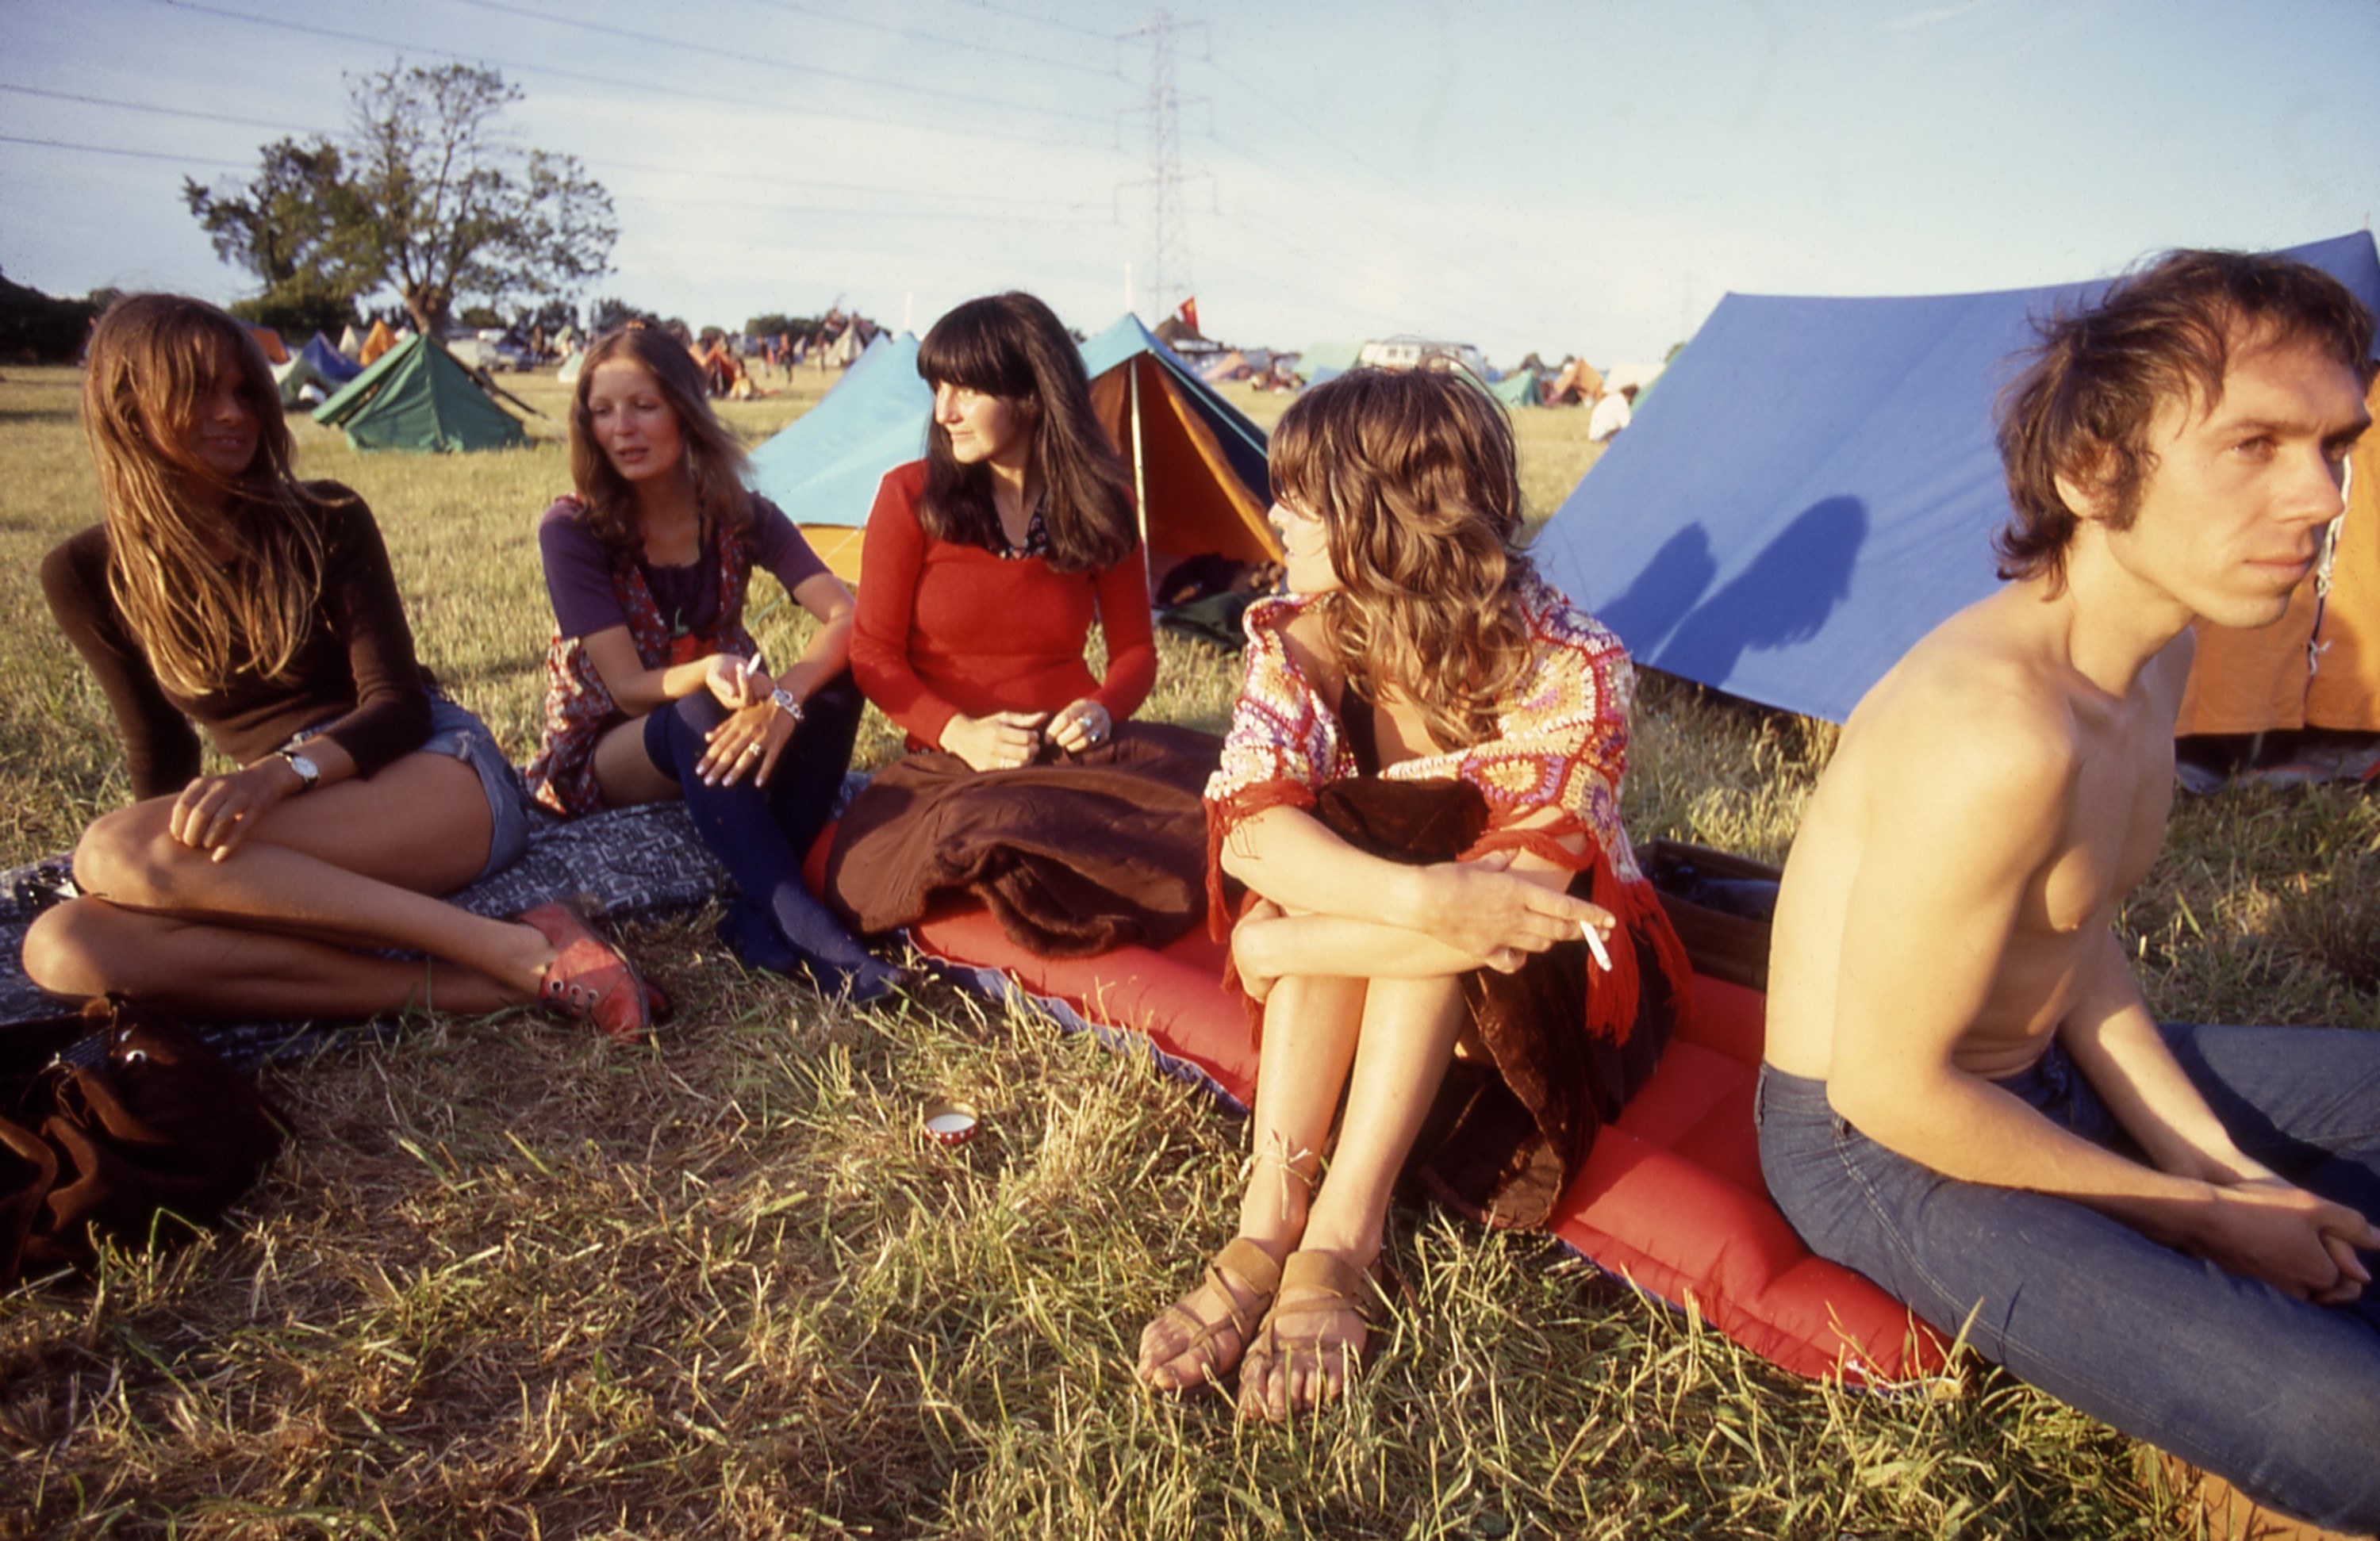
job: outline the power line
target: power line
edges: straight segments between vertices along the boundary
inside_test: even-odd
[[[1121,71],[1114,67],[1099,67],[965,40],[824,11],[785,0],[759,0],[759,3],[778,10],[908,39],[929,42],[978,53],[1085,73],[1104,78],[1121,78]]]
[[[970,140],[992,140],[1052,148],[1087,148],[1080,143],[1054,140],[1035,135],[990,129],[973,126],[958,130],[912,124],[894,117],[822,110],[666,85],[655,81],[605,75],[539,63],[514,60],[364,34],[286,19],[251,15],[193,0],[149,0],[152,4],[220,18],[259,27],[393,50],[398,54],[416,53],[533,76],[540,76],[691,101],[710,106],[731,104],[763,113],[822,119],[829,122],[908,128],[922,127],[933,133],[963,134]]]
[[[985,0],[972,0],[977,8],[1035,23],[1056,30],[1097,39],[1104,42],[1112,42],[1111,35],[1100,30]]]
[[[457,4],[487,11],[524,18],[591,33],[709,56],[740,64],[758,65],[796,74],[816,76],[880,90],[889,90],[932,97],[938,101],[965,103],[1011,112],[1064,119],[1107,127],[1107,120],[1091,115],[1012,103],[994,98],[948,91],[889,78],[872,77],[820,66],[808,65],[764,55],[713,47],[660,34],[641,32],[573,17],[556,16],[501,0],[453,0]]]
[[[318,132],[313,129],[295,124],[194,110],[171,108],[147,103],[95,97],[0,81],[0,91],[15,93],[80,103],[297,133]]]
[[[19,144],[91,153],[168,162],[183,164],[239,168],[245,164],[206,157],[80,143],[43,138],[0,134],[0,142]]]
[[[632,171],[683,177],[693,176],[809,190],[994,202],[1012,209],[1044,209],[1072,212],[1087,212],[1094,206],[1084,202],[1026,202],[1005,194],[910,190],[876,184],[858,184],[777,176],[767,174],[709,170],[683,165],[579,157],[590,168]],[[291,122],[246,118],[193,109],[54,91],[0,81],[0,92],[13,92],[154,115],[221,122],[301,134],[322,134],[321,129]],[[726,206],[763,207],[755,203]]]

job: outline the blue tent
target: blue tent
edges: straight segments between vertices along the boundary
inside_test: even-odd
[[[1998,586],[1989,538],[2010,513],[1992,424],[1993,401],[2033,338],[2033,318],[2095,298],[2104,283],[1972,295],[1874,298],[1727,296],[1615,443],[1550,521],[1536,546],[1546,574],[1612,627],[1640,661],[1758,702],[1840,722],[1894,661],[1933,626]],[[2368,232],[2291,249],[2289,253],[2339,277],[2368,304],[2380,309],[2380,257]]]
[[[771,499],[803,527],[837,527],[856,530],[864,526],[883,472],[924,454],[924,432],[932,406],[932,392],[915,369],[919,342],[914,334],[879,334],[820,401],[751,455],[751,489]]]
[[[1279,552],[1264,516],[1269,499],[1264,432],[1204,382],[1135,317],[1127,315],[1080,349],[1093,384],[1093,408],[1134,468],[1156,578],[1182,559],[1211,553],[1244,562],[1277,560]],[[753,453],[750,486],[780,505],[800,526],[821,558],[847,579],[859,579],[859,536],[883,473],[924,454],[924,431],[932,406],[931,390],[917,373],[917,341],[905,335],[894,343],[880,337],[818,405]]]

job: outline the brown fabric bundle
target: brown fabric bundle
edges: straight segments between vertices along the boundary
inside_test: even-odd
[[[13,1286],[25,1272],[91,1265],[100,1236],[138,1247],[168,1232],[160,1219],[168,1215],[189,1226],[213,1223],[254,1183],[281,1149],[283,1124],[252,1086],[169,1015],[101,999],[76,1014],[0,1027],[0,1287]]]
[[[1516,974],[1480,968],[1463,978],[1483,1058],[1455,1059],[1408,1159],[1407,1179],[1441,1203],[1487,1224],[1521,1229],[1541,1225],[1600,1130],[1650,1076],[1668,1040],[1684,983],[1673,971],[1658,906],[1649,904],[1621,908],[1612,950],[1633,949],[1637,983],[1633,1017],[1617,1035],[1590,1031],[1590,992],[1607,985],[1590,967],[1585,940],[1560,943],[1531,957]],[[1365,777],[1329,784],[1318,795],[1314,815],[1350,844],[1384,859],[1416,865],[1454,859],[1475,845],[1487,828],[1488,810],[1476,788],[1458,781],[1402,782]],[[1604,862],[1598,851],[1595,865],[1573,875],[1569,892],[1603,903],[1595,891]]]
[[[1201,795],[1220,753],[1220,741],[1210,734],[1164,725],[1123,723],[1110,741],[1082,754],[1008,770],[977,772],[948,752],[917,752],[877,772],[839,824],[825,870],[827,900],[848,926],[874,934],[915,923],[941,897],[970,894],[993,913],[1012,942],[1043,956],[1083,956],[1134,943],[1160,948],[1189,930],[1203,914],[1205,822]]]

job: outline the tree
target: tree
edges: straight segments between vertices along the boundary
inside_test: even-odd
[[[244,319],[285,330],[335,332],[354,319],[355,298],[379,283],[354,237],[352,213],[338,147],[320,138],[305,144],[287,138],[262,148],[260,173],[245,185],[230,178],[211,190],[186,177],[185,202],[210,236],[219,257],[253,273],[264,285],[262,294],[234,308]]]
[[[281,140],[264,148],[258,176],[209,190],[186,182],[185,198],[224,257],[263,280],[265,296],[362,297],[385,287],[396,293],[415,328],[433,336],[461,302],[473,298],[492,309],[521,300],[548,301],[567,296],[605,272],[617,232],[609,194],[570,156],[523,149],[503,131],[502,114],[524,94],[495,71],[455,63],[431,69],[400,62],[351,81],[351,125],[343,142]]]

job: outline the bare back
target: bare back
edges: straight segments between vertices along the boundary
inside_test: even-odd
[[[1772,944],[1767,1058],[1781,1071],[1831,1080],[1841,1052],[1942,1053],[1955,1069],[1990,1079],[2030,1066],[2076,1004],[2106,947],[2116,907],[2153,865],[2171,804],[2171,729],[2189,661],[2187,635],[2149,661],[2121,695],[2102,688],[2072,665],[2063,605],[2038,585],[2017,584],[1958,614],[1923,640],[1862,700],[1806,808],[1787,869]]]

